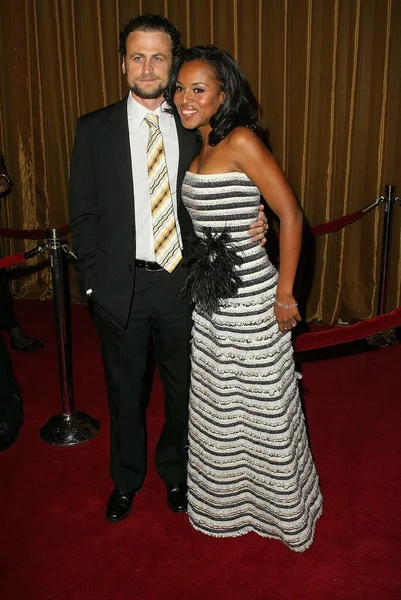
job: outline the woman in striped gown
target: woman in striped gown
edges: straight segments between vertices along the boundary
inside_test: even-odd
[[[188,512],[191,523],[196,529],[213,536],[238,536],[252,531],[264,536],[280,539],[294,551],[303,552],[313,541],[315,525],[322,509],[319,481],[309,447],[294,365],[290,332],[300,319],[293,290],[301,243],[302,213],[279,165],[257,136],[258,121],[249,86],[232,57],[212,46],[185,50],[174,71],[170,92],[185,128],[198,130],[203,140],[203,148],[185,176],[182,191],[182,198],[192,218],[197,236],[193,242],[186,289],[194,300],[189,429]],[[263,249],[248,237],[249,224],[256,218],[261,193],[280,220],[280,267],[278,273]]]

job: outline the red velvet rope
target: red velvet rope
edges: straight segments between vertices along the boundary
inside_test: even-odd
[[[0,258],[0,269],[3,269],[17,264],[26,262],[26,259],[23,253],[20,253],[16,254],[10,255],[6,257]]]
[[[312,231],[315,236],[332,233],[341,229],[359,219],[367,213],[362,210],[359,210],[349,215],[346,215],[340,218],[331,221],[326,223],[311,227]]]
[[[368,337],[380,332],[397,326],[401,324],[401,306],[390,313],[384,315],[380,315],[364,321],[361,321],[355,324],[342,327],[334,327],[327,330],[313,333],[306,333],[301,335],[295,339],[295,351],[307,351],[339,344],[347,343]],[[8,256],[0,259],[0,269],[12,266],[21,263],[26,262],[27,259],[23,253]]]
[[[364,321],[361,321],[352,325],[331,328],[327,330],[313,333],[306,333],[301,335],[295,339],[295,351],[307,351],[339,344],[347,343],[365,338],[389,329],[399,326],[401,323],[401,306],[391,312],[383,315],[379,315]]]
[[[401,306],[390,313],[359,322],[355,324],[342,327],[334,327],[327,330],[314,333],[305,333],[295,339],[295,351],[306,351],[354,341],[365,338],[385,330],[393,328],[401,324]],[[311,228],[315,236],[332,233],[341,229],[365,215],[368,211],[359,210],[351,214]],[[0,236],[15,238],[37,240],[46,238],[46,229],[24,230],[0,229]],[[19,253],[0,259],[0,268],[4,268],[21,263],[26,262],[25,254]],[[70,227],[66,225],[60,228],[61,236],[71,232]]]

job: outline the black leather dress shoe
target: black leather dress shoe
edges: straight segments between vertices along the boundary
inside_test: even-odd
[[[182,483],[170,484],[166,484],[167,492],[167,503],[169,507],[173,512],[178,513],[186,513],[188,504],[187,496],[187,492],[188,488],[186,483],[180,482]]]
[[[10,342],[12,349],[21,351],[26,352],[33,352],[40,349],[44,348],[46,345],[44,342],[31,338],[27,345],[21,346],[14,343],[15,342]]]
[[[106,509],[106,520],[110,522],[116,523],[121,521],[130,514],[132,507],[135,492],[125,492],[114,489],[108,501]]]
[[[17,439],[22,424],[22,420],[19,422],[0,422],[0,452],[5,451],[13,445]]]

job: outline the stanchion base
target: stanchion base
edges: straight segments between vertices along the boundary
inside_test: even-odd
[[[401,343],[401,327],[395,327],[373,335],[365,339],[368,344],[375,347],[384,347],[393,345],[397,345]]]
[[[72,415],[68,415],[60,413],[50,418],[40,431],[40,436],[42,440],[48,444],[56,446],[71,446],[85,443],[97,435],[100,429],[100,423],[85,413],[81,412],[73,412]]]

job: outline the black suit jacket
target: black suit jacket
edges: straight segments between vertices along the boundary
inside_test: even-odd
[[[77,256],[77,279],[82,294],[91,287],[96,300],[105,311],[124,328],[127,324],[134,285],[136,252],[134,198],[127,112],[127,96],[119,102],[83,116],[78,119],[74,146],[71,159],[70,182],[70,223],[73,234],[73,248]],[[179,118],[175,114],[179,145],[179,161],[177,181],[177,195],[178,217],[185,251],[188,240],[193,230],[191,219],[181,200],[181,186],[186,171],[200,148],[195,132],[184,129]]]

